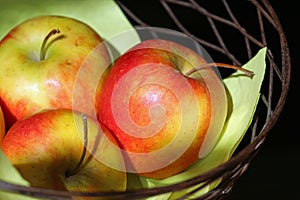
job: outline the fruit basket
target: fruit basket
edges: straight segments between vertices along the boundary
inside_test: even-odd
[[[159,196],[166,193],[190,190],[178,194],[175,199],[226,199],[234,186],[235,181],[246,171],[249,164],[261,149],[269,133],[278,120],[285,102],[290,83],[290,63],[289,50],[285,35],[279,19],[271,4],[266,0],[238,1],[217,0],[209,1],[179,0],[165,0],[142,2],[134,2],[118,0],[118,4],[133,25],[139,27],[162,27],[172,29],[183,33],[199,43],[216,60],[240,66],[250,60],[259,49],[267,46],[266,57],[266,73],[264,81],[261,87],[261,94],[253,120],[238,147],[229,160],[204,173],[200,173],[194,177],[174,184],[147,188],[128,190],[124,192],[93,193],[68,192],[17,185],[0,181],[0,186],[3,190],[39,198],[60,199],[72,199],[71,196],[79,196],[100,197],[112,199],[144,199],[152,197],[159,200]],[[218,180],[220,180],[217,186],[201,195],[194,194]],[[149,6],[155,7],[155,15],[147,14]],[[221,72],[224,77],[228,76],[230,72],[225,70]]]

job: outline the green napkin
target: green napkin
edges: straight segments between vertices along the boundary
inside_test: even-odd
[[[6,181],[11,183],[18,184],[26,186],[28,186],[30,185],[27,181],[23,179],[16,169],[15,169],[4,155],[2,149],[0,149],[0,167],[1,165],[0,172],[0,180],[2,181]],[[0,199],[11,200],[22,199],[26,200],[30,200],[33,198],[28,198],[21,195],[16,195],[12,193],[2,192],[0,187]]]
[[[71,17],[82,21],[88,24],[102,36],[106,40],[112,43],[121,54],[134,44],[139,43],[139,38],[132,26],[117,4],[112,0],[48,0],[44,1],[38,0],[18,0],[6,1],[0,0],[0,40],[14,27],[23,21],[29,18],[40,15],[62,15]]]

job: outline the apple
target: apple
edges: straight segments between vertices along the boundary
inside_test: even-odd
[[[47,108],[71,108],[85,113],[88,115],[95,115],[100,89],[95,87],[96,80],[91,80],[93,76],[84,75],[77,77],[79,69],[89,74],[102,73],[110,63],[109,54],[101,36],[85,23],[69,17],[61,16],[46,15],[30,18],[19,24],[8,33],[0,42],[0,59],[1,63],[0,72],[0,101],[8,128],[17,120],[33,112]],[[73,106],[73,99],[76,99],[76,107]],[[76,91],[73,91],[76,82]]]
[[[227,114],[227,96],[222,80],[211,66],[199,68],[210,64],[200,55],[192,50],[178,43],[166,40],[156,39],[142,41],[118,58],[109,72],[106,81],[104,82],[99,105],[98,120],[106,126],[114,135],[119,144],[124,156],[128,172],[137,173],[148,178],[161,179],[166,178],[181,172],[186,169],[198,160],[206,156],[215,145],[223,128]]]
[[[2,143],[3,152],[20,173],[32,186],[52,189],[82,192],[126,191],[127,177],[123,157],[112,135],[95,119],[70,109],[59,108],[57,109],[48,109],[34,113],[19,120],[9,129]]]
[[[0,106],[0,145],[5,134],[5,123],[2,110]]]

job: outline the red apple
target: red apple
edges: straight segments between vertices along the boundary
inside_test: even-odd
[[[225,90],[221,79],[211,67],[206,67],[194,73],[188,73],[193,69],[208,63],[203,57],[188,48],[171,41],[155,39],[142,42],[118,58],[110,71],[104,84],[100,102],[98,119],[114,134],[126,158],[127,170],[150,178],[161,179],[174,175],[186,169],[201,158],[206,156],[214,146],[219,137],[224,124],[227,112],[227,99]]]
[[[98,104],[96,99],[99,89],[95,89],[97,81],[88,76],[77,77],[79,69],[88,73],[101,73],[109,64],[109,55],[100,35],[85,23],[72,18],[60,16],[38,16],[27,20],[18,25],[9,32],[0,42],[0,59],[1,63],[0,72],[0,104],[2,107],[8,128],[17,120],[33,112],[46,108],[72,108],[90,115],[96,115],[95,108]],[[73,98],[76,99],[76,108],[73,107]],[[75,94],[73,89],[77,83]]]
[[[0,145],[5,134],[5,123],[3,113],[1,107],[0,108]]]
[[[3,152],[24,178],[33,186],[58,190],[77,191],[91,192],[100,191],[125,191],[127,180],[126,172],[123,157],[115,141],[109,132],[104,127],[100,127],[98,121],[76,112],[69,109],[51,109],[37,112],[19,120],[10,128],[2,143]]]

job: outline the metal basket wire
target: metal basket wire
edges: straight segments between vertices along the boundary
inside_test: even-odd
[[[201,185],[179,199],[186,199],[194,193],[218,179],[222,178],[221,182],[216,188],[196,199],[225,199],[229,195],[236,180],[247,170],[248,166],[251,161],[261,149],[268,134],[277,121],[284,105],[289,88],[291,68],[289,49],[283,28],[277,15],[271,4],[266,0],[234,1],[221,0],[207,1],[185,0],[160,0],[158,4],[158,9],[164,10],[165,17],[172,23],[163,24],[164,20],[151,24],[145,16],[137,14],[145,11],[135,9],[126,1],[116,1],[132,23],[132,24],[145,27],[152,26],[159,26],[174,29],[184,33],[206,48],[207,51],[217,60],[238,65],[244,63],[253,57],[254,52],[265,46],[267,47],[267,64],[266,79],[263,84],[261,94],[261,100],[255,117],[244,139],[231,159],[223,164],[205,173],[188,180],[172,185],[161,187],[122,192],[102,193],[94,193],[90,194],[50,190],[31,187],[27,187],[1,182],[0,186],[8,191],[15,192],[32,196],[54,199],[69,199],[73,196],[80,196],[84,195],[109,197],[115,199],[141,199],[170,192],[178,191],[201,184]],[[189,21],[188,15],[192,15],[193,22],[184,21],[184,15]],[[239,12],[241,7],[248,9],[243,9],[243,13]],[[201,31],[197,28],[201,23]],[[198,19],[203,21],[195,24]],[[234,38],[235,42],[229,42]],[[141,4],[147,3],[144,0]],[[218,8],[218,13],[214,10]]]

